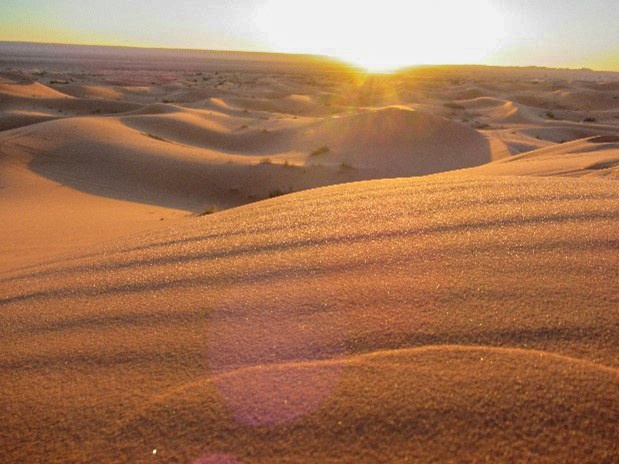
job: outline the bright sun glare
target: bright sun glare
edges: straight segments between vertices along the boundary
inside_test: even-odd
[[[363,67],[370,71],[390,71],[407,65],[424,64],[448,64],[477,63],[486,57],[498,46],[503,34],[503,18],[488,0],[422,0],[314,0],[310,2],[295,2],[288,0],[267,0],[258,15],[258,25],[272,48],[280,51],[329,55],[343,59]]]

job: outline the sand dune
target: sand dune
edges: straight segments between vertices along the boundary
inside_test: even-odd
[[[150,219],[152,228],[162,219],[177,218],[187,214],[231,207],[293,191],[370,178],[422,174],[477,165],[491,159],[485,138],[469,128],[427,114],[397,109],[376,110],[370,113],[325,120],[256,121],[205,110],[196,110],[160,103],[117,117],[72,117],[35,125],[44,115],[23,115],[16,120],[28,126],[0,134],[1,165],[7,178],[0,193],[0,211],[8,220],[0,235],[6,245],[2,251],[4,268],[28,263],[37,256],[41,259],[80,244],[85,245],[99,241],[106,234],[85,232],[100,230],[100,224],[107,224],[113,236],[145,227]],[[67,213],[81,218],[70,234],[65,233]],[[41,243],[38,239],[42,230],[48,230],[50,242]],[[328,146],[328,152],[315,157],[311,154],[322,146]]]
[[[473,129],[421,112],[392,108],[324,120],[293,121],[283,124],[261,121],[246,127],[238,126],[246,120],[168,105],[155,105],[128,116],[100,118],[74,118],[50,122],[5,133],[0,138],[5,153],[20,153],[29,159],[28,168],[44,177],[93,194],[150,204],[197,211],[209,203],[227,206],[248,202],[247,198],[235,198],[225,186],[236,186],[248,195],[253,192],[262,196],[275,189],[298,190],[304,188],[367,178],[418,175],[483,164],[491,159],[488,141]],[[272,179],[261,185],[246,179],[251,172],[267,169]],[[322,155],[311,156],[321,146],[329,148]],[[300,169],[284,169],[286,161]],[[342,163],[347,163],[347,172],[342,172]],[[263,162],[268,155],[273,161]],[[316,179],[315,171],[322,171]]]
[[[619,179],[619,136],[598,136],[533,151],[465,171],[475,174],[501,175],[560,176],[580,177],[584,176],[605,177]]]
[[[4,94],[18,97],[33,98],[42,98],[46,99],[51,98],[71,98],[67,95],[55,90],[50,87],[37,82],[31,83],[4,83],[0,82],[0,95]]]
[[[4,144],[0,142],[0,217],[4,218],[0,232],[0,271],[43,261],[52,256],[73,251],[77,248],[89,246],[157,226],[162,219],[169,220],[187,216],[186,212],[177,210],[117,200],[81,192],[37,174],[28,167],[29,157],[25,153],[9,155],[1,150]],[[72,173],[69,169],[66,176]]]
[[[619,253],[619,133],[616,74],[522,68],[429,67],[383,76],[356,75],[341,65],[304,58],[263,55],[205,54],[98,49],[85,70],[80,63],[88,48],[59,47],[71,56],[41,62],[38,54],[0,75],[0,354],[0,462],[133,462],[244,463],[297,462],[618,462],[616,438],[619,433]]]
[[[111,88],[108,86],[94,85],[96,86],[88,85],[80,85],[71,84],[67,85],[63,85],[62,88],[63,93],[77,98],[88,99],[105,99],[109,100],[114,99],[122,99],[125,95],[115,88]]]
[[[204,436],[216,437],[210,445],[212,450],[225,450],[230,458],[235,455],[236,441],[255,445],[250,459],[256,462],[295,462],[311,456],[314,460],[351,462],[402,461],[429,462],[485,458],[498,460],[555,459],[569,449],[573,458],[605,460],[611,457],[591,443],[591,436],[599,436],[611,450],[613,437],[608,427],[612,412],[600,406],[613,403],[617,382],[617,370],[600,369],[593,365],[532,351],[453,347],[443,347],[375,353],[336,361],[291,364],[241,370],[186,386],[158,397],[118,433],[136,440],[133,449],[139,452],[141,437],[147,434],[161,446],[161,456],[173,460],[202,455],[204,460],[224,453],[209,453],[200,442],[192,443],[190,454],[178,453],[177,449],[186,449],[186,442],[177,438],[190,424]],[[272,427],[269,432],[244,426],[248,422],[272,425],[298,415],[309,403],[318,403],[318,408],[293,425]],[[519,436],[523,442],[561,439],[533,454],[526,450],[514,451],[512,436]],[[195,421],[195,410],[208,410],[214,417],[208,421]],[[597,387],[583,395],[578,391],[581,383],[593,381]],[[444,367],[452,363],[469,374],[465,375]],[[163,429],[154,430],[144,423],[163,423]],[[552,421],[541,430],[538,425],[551,417]],[[484,387],[489,382],[496,388],[491,391]],[[231,431],[229,435],[219,434],[223,429]],[[490,425],[486,423],[488,417],[495,417]],[[454,451],[445,451],[445,443]]]
[[[616,230],[619,225],[619,184],[605,180],[478,177],[438,178],[373,181],[299,193],[217,214],[166,230],[92,250],[87,257],[62,260],[37,269],[4,274],[2,306],[2,406],[11,420],[1,433],[8,450],[13,460],[44,456],[46,461],[147,461],[155,448],[163,460],[190,462],[219,453],[233,456],[240,462],[313,462],[320,456],[347,461],[466,459],[613,461],[616,457],[618,367]],[[29,344],[16,343],[28,333]]]
[[[553,106],[558,106],[565,109],[582,110],[601,110],[616,109],[619,104],[616,97],[619,93],[615,91],[607,92],[600,92],[592,90],[568,90],[563,89],[541,96],[539,93],[525,94],[514,96],[513,99],[524,104],[546,108]]]

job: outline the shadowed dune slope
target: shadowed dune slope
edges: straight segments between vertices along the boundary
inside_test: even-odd
[[[82,115],[107,114],[120,113],[138,109],[141,105],[123,101],[107,100],[102,98],[111,98],[111,95],[98,94],[97,96],[84,95],[89,98],[74,98],[45,85],[38,83],[24,84],[0,83],[0,131],[4,131],[54,119]]]
[[[331,184],[376,178],[420,175],[479,165],[490,160],[489,143],[483,135],[471,128],[422,112],[391,108],[323,120],[291,121],[267,131],[262,124],[238,129],[245,121],[240,118],[165,105],[153,105],[135,114],[117,117],[80,117],[48,122],[5,132],[0,135],[1,151],[28,160],[28,168],[43,177],[85,192],[111,198],[198,212],[210,203],[226,208],[269,196],[269,192],[299,190]],[[323,146],[328,147],[327,153],[313,157],[312,152]]]
[[[154,455],[166,462],[273,462],[513,461],[612,462],[619,458],[617,444],[619,405],[619,242],[619,183],[607,179],[436,176],[419,179],[382,180],[316,189],[242,207],[94,249],[88,254],[0,275],[0,408],[7,418],[0,430],[0,460],[60,462],[151,462]]]

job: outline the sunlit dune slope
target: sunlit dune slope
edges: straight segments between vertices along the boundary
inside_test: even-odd
[[[0,408],[7,413],[0,434],[3,460],[59,462],[151,462],[154,456],[168,462],[261,462],[365,462],[508,461],[613,462],[619,458],[617,446],[619,403],[619,260],[617,234],[619,227],[619,183],[605,179],[465,176],[371,181],[311,190],[231,210],[92,250],[89,254],[0,276]]]
[[[619,136],[596,136],[533,151],[520,155],[501,160],[471,169],[455,172],[454,175],[460,175],[464,173],[475,175],[483,174],[490,175],[564,176],[577,177],[606,177],[619,180]]]
[[[17,97],[30,98],[50,99],[61,98],[70,98],[69,96],[50,87],[37,82],[28,83],[0,82],[0,95],[8,95]]]
[[[8,269],[43,261],[54,255],[110,240],[158,226],[160,221],[187,216],[187,212],[163,207],[126,201],[82,192],[39,175],[29,169],[28,164],[30,160],[26,155],[8,155],[2,149],[7,145],[0,141],[0,215],[2,222],[0,229],[0,272]],[[92,178],[91,182],[96,183],[97,179]]]

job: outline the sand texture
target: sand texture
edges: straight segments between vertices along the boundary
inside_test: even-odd
[[[578,71],[454,67],[417,69],[390,76],[363,76],[331,63],[320,70],[296,57],[284,73],[259,63],[213,64],[203,70],[197,60],[162,68],[111,69],[98,64],[64,69],[51,58],[26,56],[0,67],[0,292],[0,462],[101,463],[183,462],[187,463],[536,462],[614,463],[619,455],[619,76]]]

